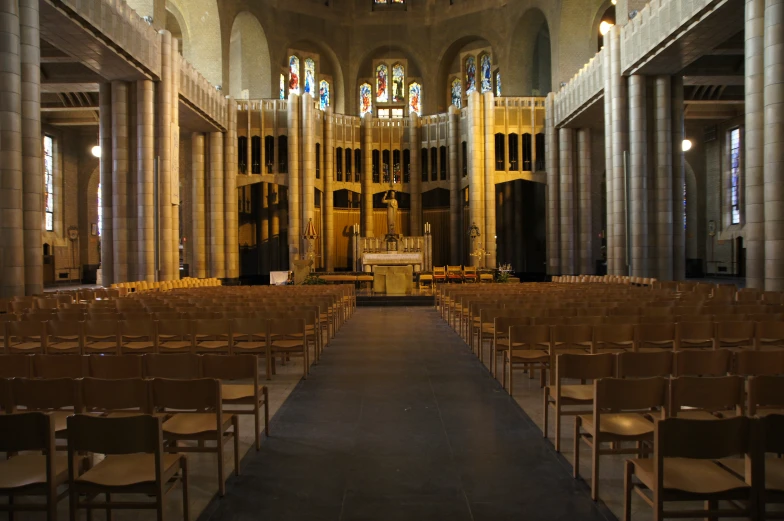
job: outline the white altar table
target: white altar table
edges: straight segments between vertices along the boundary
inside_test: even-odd
[[[412,266],[415,272],[422,271],[422,267],[424,263],[423,252],[410,252],[406,253],[398,252],[390,253],[362,253],[362,264],[364,272],[373,272],[373,266]]]

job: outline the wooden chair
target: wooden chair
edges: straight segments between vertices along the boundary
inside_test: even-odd
[[[506,380],[507,366],[509,370],[509,385],[508,389],[510,396],[513,396],[513,372],[516,364],[532,372],[536,366],[540,369],[540,386],[545,387],[545,373],[549,366],[551,358],[549,353],[550,331],[549,326],[538,326],[514,325],[509,328],[509,348],[505,350],[502,370],[503,376],[502,384],[506,389]]]
[[[111,509],[156,509],[158,520],[163,520],[164,513],[163,497],[180,481],[182,486],[183,518],[189,520],[187,461],[185,455],[165,454],[163,448],[163,438],[160,418],[148,415],[106,418],[87,415],[77,415],[68,419],[68,428],[70,507],[71,519],[76,520],[79,509],[86,509],[89,513],[93,510],[107,510],[107,519],[111,519]],[[75,455],[82,453],[106,455],[101,461],[84,473],[73,463]],[[135,501],[111,499],[114,494],[122,495],[133,494],[143,496],[145,500]],[[98,501],[99,495],[104,495],[106,501]]]
[[[56,438],[65,440],[66,418],[81,411],[79,381],[71,378],[33,379],[16,378],[11,381],[11,391],[12,397],[11,412],[20,412],[20,407],[27,411],[34,411],[47,412],[52,418]]]
[[[157,347],[159,354],[174,353],[182,354],[191,352],[194,341],[191,324],[189,320],[185,319],[175,319],[171,320],[159,320],[156,325]]]
[[[142,378],[144,374],[143,356],[139,355],[105,356],[94,355],[88,356],[89,376],[93,378],[108,379]]]
[[[553,382],[553,373],[556,363],[556,357],[561,354],[588,354],[591,350],[593,343],[593,326],[587,325],[553,325],[551,329],[549,352],[550,354],[550,382]]]
[[[555,377],[544,390],[543,425],[544,438],[548,438],[548,414],[550,406],[554,408],[555,418],[555,450],[560,453],[560,445],[561,423],[562,416],[574,416],[593,412],[586,406],[592,406],[594,395],[593,385],[583,384],[564,384],[563,380],[568,379],[587,380],[613,377],[616,371],[615,366],[616,358],[612,353],[603,354],[562,354],[558,356],[556,363]],[[563,407],[581,407],[577,410],[564,410]]]
[[[36,510],[46,512],[47,521],[57,521],[57,502],[67,495],[67,491],[58,495],[57,489],[68,482],[68,456],[56,451],[53,419],[47,414],[40,412],[28,412],[24,413],[0,415],[0,452],[8,453],[8,458],[0,461],[0,494],[9,498],[7,503],[0,504],[0,511],[8,511],[8,519],[13,520],[15,512]],[[45,503],[18,503],[17,498],[27,496],[45,496]]]
[[[670,416],[704,420],[714,420],[718,418],[731,417],[743,414],[744,396],[744,381],[742,377],[736,376],[702,377],[694,376],[682,376],[671,379],[670,400]]]
[[[599,353],[633,351],[635,343],[635,332],[634,325],[630,324],[620,324],[612,325],[606,324],[598,324],[593,326],[593,333],[591,349],[591,353],[597,354]]]
[[[616,368],[617,366],[616,377],[621,378],[647,378],[661,376],[670,376],[673,372],[673,352],[662,350],[657,352],[636,352],[626,351],[617,353]]]
[[[235,355],[246,354],[263,355],[265,359],[266,377],[267,381],[271,379],[272,357],[268,333],[269,321],[264,319],[252,318],[237,318],[232,320],[231,326],[232,336],[232,351]]]
[[[510,348],[509,335],[510,327],[517,326],[525,326],[529,325],[529,318],[522,316],[496,316],[494,322],[493,335],[493,339],[491,347],[490,368],[492,375],[497,378],[497,358],[499,353],[503,356],[504,352]],[[505,373],[503,377],[505,380]]]
[[[727,348],[734,350],[745,349],[753,349],[755,345],[756,341],[755,323],[750,321],[736,321],[732,322],[724,321],[717,321],[714,337],[714,349]]]
[[[45,352],[45,322],[37,321],[8,321],[1,323],[4,327],[4,341],[6,354],[37,354]]]
[[[677,322],[675,330],[675,351],[687,349],[709,349],[713,347],[713,340],[715,327],[713,322]]]
[[[258,367],[258,361],[256,356],[251,354],[235,354],[229,357],[217,355],[203,355],[202,360],[202,373],[204,378],[213,378],[221,380],[221,392],[224,414],[252,414],[254,418],[256,451],[260,449],[260,410],[264,409],[264,432],[269,437],[269,400],[267,387],[259,384]],[[249,380],[249,383],[228,383],[236,380]],[[234,407],[231,406],[251,406],[251,409]]]
[[[434,283],[442,283],[446,282],[446,267],[433,267],[433,277]]]
[[[81,378],[89,374],[88,363],[88,357],[80,355],[37,355],[33,357],[34,376],[38,378],[43,378],[47,379],[56,378]]]
[[[752,421],[746,417],[740,416],[735,418],[707,421],[678,418],[669,418],[656,422],[654,428],[654,458],[632,459],[625,461],[624,498],[624,521],[631,521],[631,492],[635,490],[653,510],[653,519],[660,520],[669,517],[684,517],[714,519],[725,516],[756,518],[757,501],[756,492],[752,486],[717,464],[714,460],[744,454],[756,459],[752,435]],[[703,501],[706,508],[699,510],[664,510],[665,502],[690,502]],[[733,510],[719,509],[719,500],[739,502],[740,509]]]
[[[669,324],[639,324],[635,326],[636,341],[636,350],[642,352],[649,352],[664,349],[674,350],[675,344],[675,323]]]
[[[476,266],[464,266],[462,274],[463,280],[467,282],[471,282],[475,283],[478,282],[478,274]]]
[[[724,376],[731,372],[732,368],[732,352],[726,349],[721,349],[717,350],[696,350],[676,351],[674,354],[674,376]]]
[[[784,375],[784,350],[766,351],[768,350],[758,351],[745,350],[734,353],[734,369],[735,373],[743,376],[774,375]]]
[[[87,320],[83,323],[82,342],[82,349],[84,354],[120,354],[120,329],[118,320]]]
[[[197,353],[209,353],[230,354],[230,324],[229,320],[221,318],[213,318],[213,319],[191,320],[193,341],[192,352]]]
[[[18,354],[14,354],[12,355],[0,355],[0,378],[28,378],[33,376],[32,367],[33,356]]]
[[[777,349],[781,350],[784,346],[784,322],[780,321],[757,321],[756,326],[755,342],[754,346],[756,350],[763,349]]]
[[[448,282],[463,282],[462,271],[461,266],[453,266],[447,265],[446,270],[446,277]]]
[[[45,327],[45,345],[47,354],[81,354],[83,350],[83,321],[77,320],[65,320],[59,319],[46,322]]]
[[[225,496],[224,463],[223,449],[226,442],[233,439],[235,474],[239,476],[239,425],[237,416],[232,414],[223,414],[221,388],[220,381],[213,379],[175,380],[156,378],[152,380],[152,402],[157,412],[177,411],[162,426],[166,452],[188,452],[216,453],[218,461],[218,483],[220,496]],[[198,442],[198,446],[179,446],[180,441]],[[206,446],[207,441],[215,441],[215,446]]]
[[[119,337],[121,354],[132,354],[153,353],[157,352],[157,341],[156,322],[149,318],[144,318],[140,319],[125,319],[120,321],[120,335]]]
[[[201,357],[198,355],[187,353],[169,355],[155,354],[148,354],[143,356],[144,362],[144,372],[146,377],[151,378],[159,378],[184,380],[201,378]]]
[[[592,447],[592,465],[591,496],[594,501],[599,499],[599,472],[600,456],[615,454],[635,454],[642,457],[650,452],[646,444],[653,440],[653,422],[645,415],[652,409],[659,409],[661,418],[666,417],[668,379],[660,377],[631,379],[603,378],[594,380],[593,410],[591,415],[580,414],[576,417],[574,427],[574,457],[573,474],[575,478],[579,477],[580,440]],[[620,445],[624,442],[635,442],[635,448],[625,448]],[[611,448],[603,448],[602,443],[611,443]]]
[[[81,380],[81,402],[84,412],[114,417],[147,414],[151,413],[149,381],[139,378],[124,378],[104,379],[87,377]]]
[[[275,366],[274,355],[279,354],[302,356],[303,360],[303,379],[306,379],[309,369],[309,350],[307,346],[305,327],[305,320],[301,318],[278,318],[269,320],[270,351],[271,353],[272,374],[275,374]]]
[[[761,375],[759,376],[753,376],[748,379],[747,408],[747,412],[749,416],[765,416],[771,414],[784,414],[784,376],[775,376]]]

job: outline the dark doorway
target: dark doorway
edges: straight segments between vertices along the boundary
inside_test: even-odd
[[[740,277],[746,277],[746,249],[743,241],[743,237],[737,237],[735,240],[735,259],[737,270],[737,275]]]

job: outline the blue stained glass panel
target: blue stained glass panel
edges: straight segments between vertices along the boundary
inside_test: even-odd
[[[488,54],[483,54],[480,59],[481,71],[481,92],[492,92],[492,80],[491,59]]]
[[[462,108],[462,87],[461,82],[459,78],[455,78],[452,82],[451,87],[451,100],[452,104],[457,108]]]

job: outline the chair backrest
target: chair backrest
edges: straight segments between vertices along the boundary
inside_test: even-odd
[[[681,322],[676,323],[676,349],[681,349],[693,347],[712,347],[714,332],[714,323],[709,321],[691,322]]]
[[[732,352],[726,349],[720,349],[716,350],[692,350],[678,351],[674,353],[674,376],[681,376],[690,375],[697,376],[722,376],[727,374],[731,371],[732,365]]]
[[[36,355],[34,358],[34,373],[37,378],[81,378],[89,374],[88,363],[88,357],[80,355]]]
[[[755,342],[755,323],[750,321],[716,321],[715,344],[715,348],[738,346],[752,346]]]
[[[25,412],[14,414],[6,414],[0,415],[0,452],[9,453],[23,451],[44,451],[48,454],[53,454],[55,443],[52,417],[42,412]]]
[[[71,407],[78,412],[80,408],[79,380],[70,378],[36,379],[15,378],[11,382],[12,401],[15,409],[21,406],[29,410],[54,410]]]
[[[592,343],[593,339],[593,326],[584,324],[582,325],[556,325],[551,327],[551,341],[553,346],[557,343],[562,343],[564,347],[569,347],[578,344]]]
[[[762,375],[760,376],[753,376],[748,379],[748,384],[747,409],[749,416],[754,416],[760,407],[774,407],[779,408],[784,407],[784,376],[774,376]]]
[[[616,371],[615,369],[616,357],[612,354],[608,353],[598,354],[575,354],[565,353],[557,356],[556,363],[556,374],[557,380],[556,385],[559,385],[561,379],[569,378],[574,379],[596,379],[613,377]]]
[[[299,334],[304,334],[305,326],[305,320],[300,318],[279,318],[281,319],[269,320],[269,331],[270,335],[274,335],[281,336]]]
[[[758,321],[756,324],[756,330],[755,347],[758,348],[762,346],[775,346],[780,347],[784,346],[784,322],[780,321]]]
[[[546,325],[515,325],[510,327],[508,331],[510,348],[514,350],[529,349],[539,349],[543,350],[547,349],[550,341],[550,327]]]
[[[234,342],[243,337],[248,337],[253,335],[260,336],[267,336],[268,321],[260,318],[233,318],[230,325]]]
[[[0,378],[28,378],[32,376],[32,363],[33,357],[29,355],[19,354],[10,354],[8,355],[0,355]]]
[[[151,378],[184,379],[192,379],[201,377],[201,359],[198,355],[186,353],[180,354],[150,354],[144,355],[145,375]]]
[[[142,414],[151,413],[149,381],[141,378],[117,379],[84,378],[81,383],[81,400],[85,412],[107,412],[123,410],[137,411]]]
[[[639,324],[635,327],[637,348],[655,347],[662,348],[674,348],[675,342],[675,323],[669,324]]]
[[[654,428],[654,457],[655,463],[661,470],[664,458],[719,459],[746,453],[751,446],[752,434],[752,423],[750,418],[741,416],[731,418],[706,421],[697,419],[669,418],[656,422]],[[664,475],[662,470],[658,475]]]
[[[602,410],[620,411],[625,410],[648,410],[652,408],[667,408],[668,379],[663,377],[638,378],[628,379],[608,377],[594,380],[594,412]]]
[[[157,417],[148,415],[142,415],[122,417],[102,417],[90,415],[78,414],[67,418],[67,425],[69,453],[84,452],[105,454],[110,455],[144,453],[156,453],[156,474],[160,472],[162,450],[162,436],[161,419]]]
[[[193,333],[199,335],[217,336],[220,335],[229,335],[230,331],[229,320],[222,318],[213,318],[209,319],[192,320]]]
[[[619,378],[645,378],[659,376],[667,376],[673,373],[673,353],[666,350],[662,350],[658,352],[622,352],[617,354],[617,371],[616,376]]]
[[[157,332],[160,342],[160,335],[172,335],[191,338],[191,327],[190,320],[177,318],[169,320],[161,319],[158,321],[157,328]]]
[[[114,356],[88,355],[89,376],[94,378],[109,379],[142,378],[144,374],[143,356],[139,355],[131,355]]]
[[[759,419],[760,428],[762,436],[762,444],[765,452],[780,454],[784,453],[784,415],[780,414],[770,414]]]
[[[215,411],[220,413],[221,407],[221,388],[220,381],[216,379],[204,378],[185,380],[178,380],[159,378],[153,378],[152,383],[152,404],[155,408],[164,409],[171,409],[191,411]]]
[[[612,325],[606,324],[597,324],[593,326],[593,352],[599,352],[603,349],[624,348],[628,348],[632,347],[635,339],[634,325],[630,324],[618,324]]]
[[[739,376],[704,377],[692,376],[681,376],[671,379],[671,415],[675,416],[684,407],[711,410],[709,411],[743,408],[744,379]]]
[[[207,354],[202,356],[202,376],[205,378],[213,378],[221,380],[257,379],[258,375],[258,361],[256,356],[251,354],[240,354],[231,356]]]
[[[784,350],[765,350],[761,351],[747,350],[741,350],[735,354],[735,372],[740,375],[748,376],[775,375],[784,375]]]

